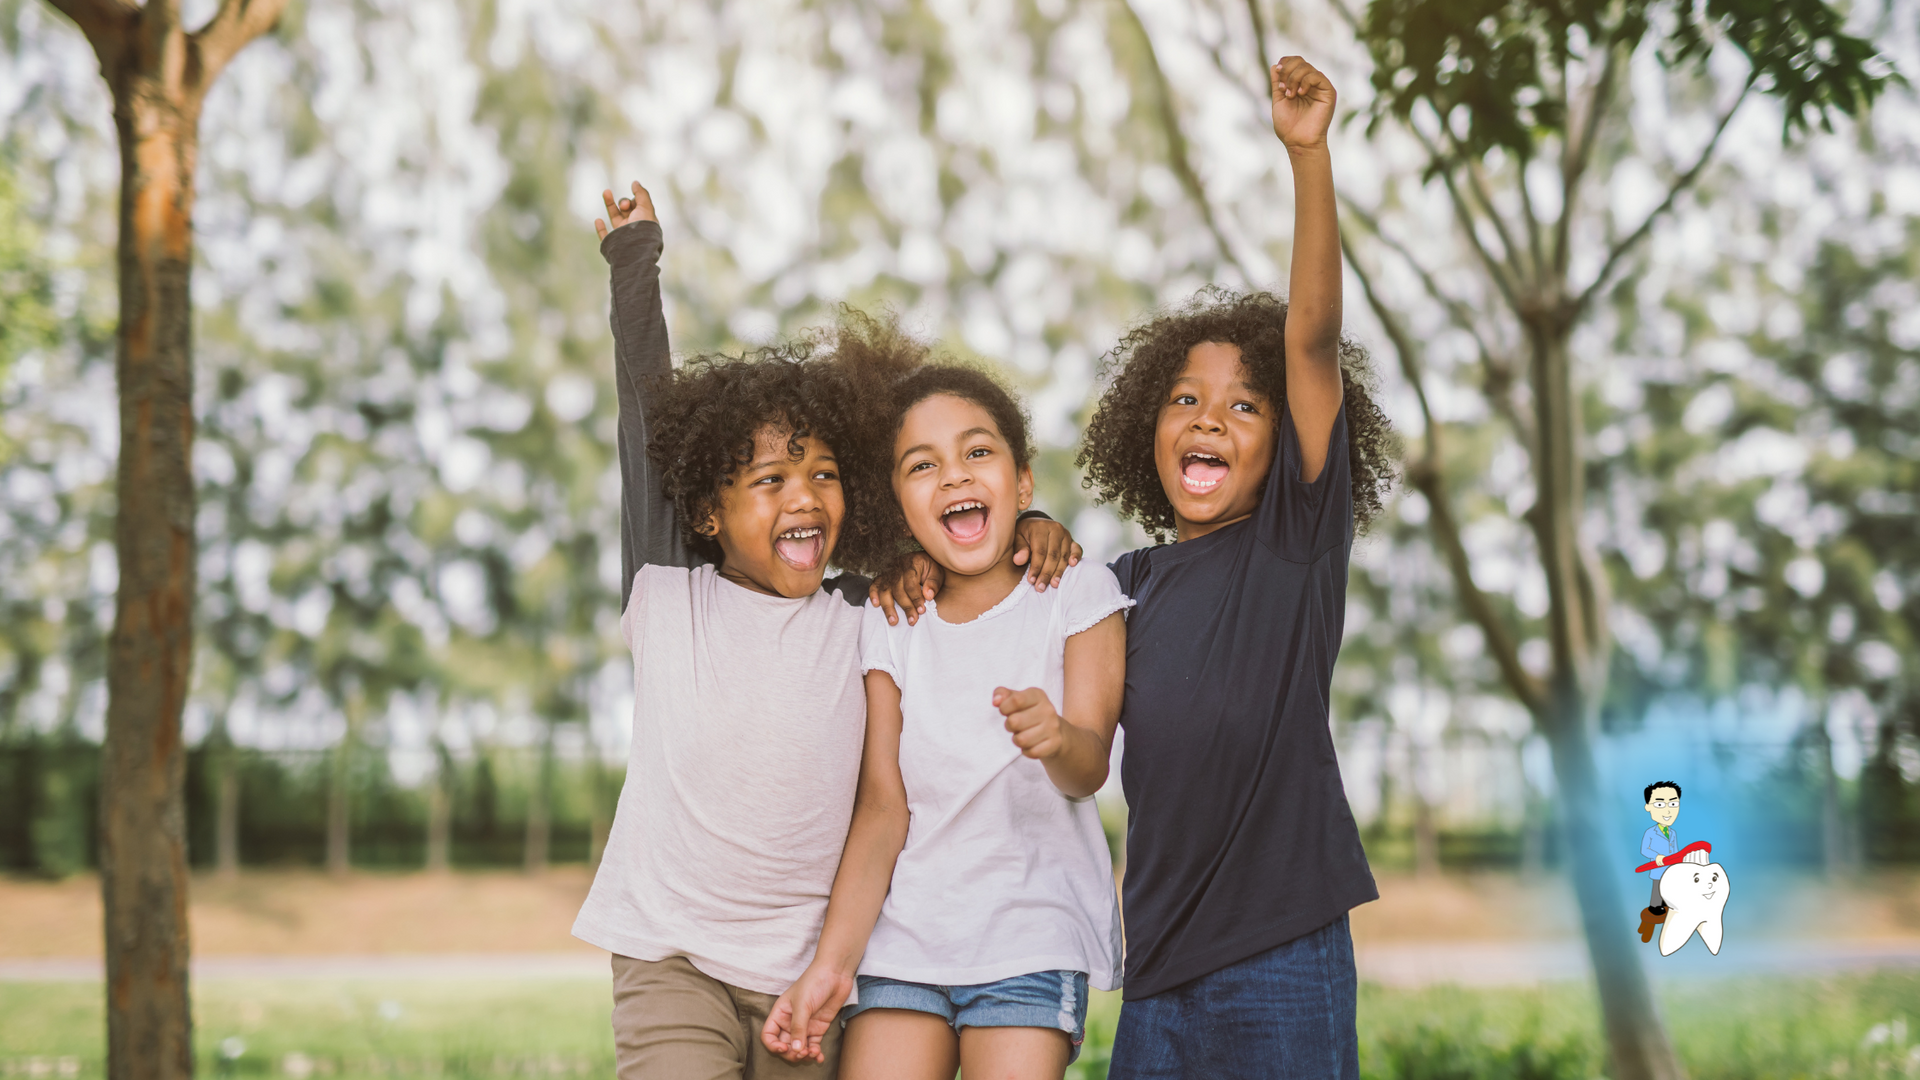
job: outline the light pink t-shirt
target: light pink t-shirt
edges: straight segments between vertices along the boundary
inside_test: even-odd
[[[857,661],[862,611],[825,589],[800,600],[759,594],[720,578],[712,565],[691,569],[646,565],[637,574],[621,627],[634,659],[635,712],[629,766],[604,856],[572,933],[608,951],[650,962],[683,955],[700,971],[738,988],[783,993],[811,961],[849,826],[864,741],[865,693]]]

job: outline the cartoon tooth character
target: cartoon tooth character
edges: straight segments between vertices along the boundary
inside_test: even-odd
[[[1668,910],[1661,930],[1659,948],[1663,956],[1671,955],[1685,945],[1696,931],[1711,953],[1718,955],[1723,935],[1723,914],[1730,892],[1730,881],[1722,864],[1706,861],[1706,851],[1686,852],[1680,865],[1669,866],[1656,886]]]

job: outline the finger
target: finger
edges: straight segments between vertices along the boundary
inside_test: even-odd
[[[1043,692],[1037,688],[1029,688],[1021,690],[1008,692],[1003,696],[998,695],[997,705],[1002,714],[1010,716],[1017,712],[1033,708],[1045,700]]]
[[[1282,57],[1280,65],[1280,76],[1282,87],[1286,90],[1289,97],[1294,96],[1299,91],[1299,82],[1303,69],[1312,70],[1303,57],[1297,56]]]
[[[1023,542],[1017,547],[1012,560],[1015,565],[1026,565],[1030,557],[1029,549]]]
[[[628,198],[621,198],[618,204],[620,213],[627,216],[631,216],[635,204],[633,200]]]
[[[617,217],[618,213],[615,197],[610,189],[604,189],[602,195],[603,199],[608,215],[610,219]]]
[[[604,240],[608,234],[608,227],[604,221],[596,218],[594,224],[599,239]]]
[[[891,589],[883,586],[876,582],[870,585],[869,598],[870,602],[882,611],[890,625],[897,625],[898,615],[896,608],[896,603]]]
[[[783,1053],[787,1050],[786,1026],[791,1020],[791,1004],[783,999],[777,1001],[762,1029],[761,1036],[765,1044],[775,1053]]]
[[[636,180],[631,183],[633,197],[636,207],[640,209],[645,219],[657,221],[657,214],[651,199],[650,192]]]

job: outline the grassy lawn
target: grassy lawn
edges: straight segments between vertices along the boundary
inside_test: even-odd
[[[612,1065],[605,984],[593,979],[466,980],[462,981],[203,981],[194,988],[201,1076],[353,1077],[432,1074],[445,1077],[607,1075]],[[1668,1022],[1694,1079],[1920,1076],[1920,972],[1888,973],[1815,979],[1735,979],[1681,983],[1664,992]],[[1442,987],[1412,992],[1364,986],[1359,1007],[1363,1075],[1381,1080],[1587,1080],[1604,1074],[1596,1013],[1589,989],[1569,983],[1537,988],[1481,991]],[[93,1077],[103,1073],[100,988],[80,983],[0,983],[0,1077]],[[1075,1074],[1101,1078],[1118,1010],[1117,995],[1097,995],[1089,1021],[1089,1045]]]

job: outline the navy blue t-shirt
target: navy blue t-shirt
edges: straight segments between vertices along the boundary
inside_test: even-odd
[[[1190,541],[1127,552],[1112,565],[1123,590],[1138,603],[1128,614],[1122,784],[1130,809],[1123,895],[1126,938],[1125,998],[1151,997],[1320,928],[1378,895],[1343,788],[1329,727],[1330,677],[1341,642],[1353,527],[1347,421],[1343,407],[1333,428],[1325,464],[1313,484],[1300,481],[1301,454],[1290,412],[1283,410],[1278,453],[1253,516]]]

